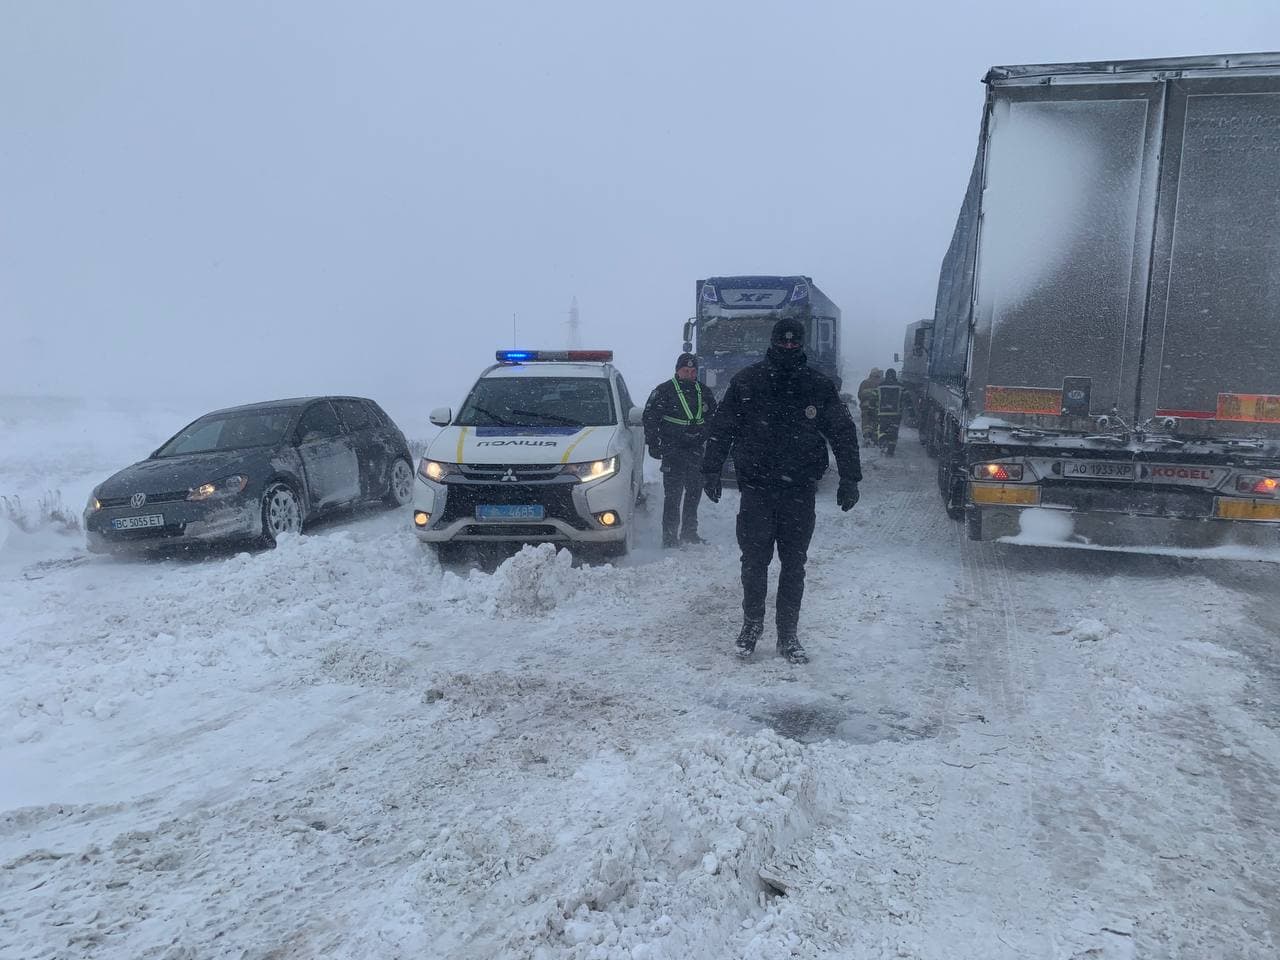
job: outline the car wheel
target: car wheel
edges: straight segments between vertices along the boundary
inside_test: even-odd
[[[389,507],[402,507],[407,505],[411,502],[413,495],[414,473],[412,465],[402,458],[397,458],[391,467],[389,489],[383,500]]]
[[[263,514],[263,538],[270,543],[275,543],[279,535],[287,533],[300,533],[302,526],[302,510],[300,501],[292,488],[284,483],[275,483],[270,486],[264,494],[262,510]]]

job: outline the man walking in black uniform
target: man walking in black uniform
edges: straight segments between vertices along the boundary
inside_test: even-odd
[[[804,324],[797,319],[780,319],[774,326],[766,359],[735,374],[710,427],[703,466],[705,492],[716,503],[722,492],[721,472],[727,456],[733,456],[741,495],[736,534],[741,551],[744,623],[736,643],[740,657],[750,657],[763,632],[768,569],[776,545],[781,567],[776,599],[777,651],[795,664],[808,661],[797,634],[808,548],[815,525],[815,495],[817,483],[828,467],[828,441],[834,451],[840,478],[836,502],[846,512],[858,502],[861,474],[856,428],[831,379],[809,367],[803,350]]]
[[[697,511],[702,492],[702,461],[708,420],[715,414],[716,403],[711,391],[697,382],[697,361],[693,354],[684,353],[677,359],[675,377],[653,389],[644,409],[643,422],[646,443],[652,456],[662,462],[664,493],[663,522],[663,547],[673,547],[680,543],[706,543],[698,534]]]

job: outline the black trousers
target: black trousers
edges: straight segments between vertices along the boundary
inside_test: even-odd
[[[796,634],[803,595],[807,551],[815,526],[815,488],[809,486],[760,488],[740,486],[740,510],[737,517],[737,537],[741,552],[741,568],[744,620],[762,621],[765,613],[768,570],[776,546],[781,566],[776,599],[776,623],[780,638]]]
[[[662,525],[664,542],[674,541],[680,537],[689,537],[697,534],[698,526],[697,512],[702,493],[701,457],[673,457],[663,458],[662,465],[664,496]]]

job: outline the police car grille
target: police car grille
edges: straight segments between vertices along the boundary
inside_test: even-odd
[[[460,471],[464,477],[471,480],[509,482],[549,480],[560,475],[563,469],[561,465],[531,464],[463,464]],[[504,477],[513,476],[515,481],[504,481]]]
[[[579,516],[573,502],[572,492],[574,484],[569,483],[543,484],[500,483],[466,484],[449,483],[445,509],[441,522],[445,523],[465,519],[474,519],[476,506],[482,505],[540,504],[544,507],[546,519],[558,519],[578,529],[590,529],[590,525]]]

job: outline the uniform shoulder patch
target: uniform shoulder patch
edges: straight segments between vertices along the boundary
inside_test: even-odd
[[[805,416],[809,419],[815,419],[817,415],[817,409],[815,405],[810,405],[805,408]]]

